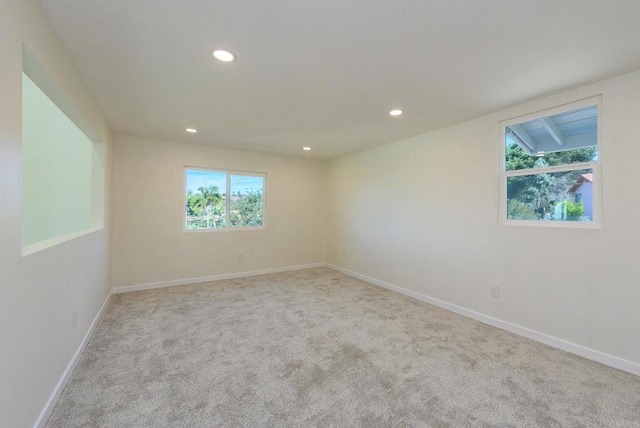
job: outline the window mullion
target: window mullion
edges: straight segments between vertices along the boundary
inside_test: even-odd
[[[227,173],[226,187],[226,191],[227,195],[225,202],[225,222],[226,228],[230,228],[231,227],[230,220],[230,207],[231,193],[230,189],[231,187],[231,174]]]
[[[567,165],[560,165],[547,167],[533,168],[511,171],[505,171],[504,174],[505,176],[510,177],[532,175],[547,173],[570,171],[586,169],[591,169],[596,168],[597,162],[588,162],[584,163],[579,163]]]

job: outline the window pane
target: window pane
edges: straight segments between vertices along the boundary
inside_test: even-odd
[[[226,184],[227,174],[223,172],[192,170],[187,170],[186,177],[186,229],[199,229],[220,228],[226,226]]]
[[[543,158],[548,166],[565,165],[595,161],[597,160],[597,105],[586,108],[575,110],[512,125],[505,127],[505,137],[506,171],[534,168],[537,160]]]
[[[264,178],[256,176],[247,176],[231,175],[230,221],[231,227],[254,227],[263,225],[263,192]]]
[[[580,221],[593,221],[593,172],[591,168],[581,170],[507,177],[507,218],[513,220]]]

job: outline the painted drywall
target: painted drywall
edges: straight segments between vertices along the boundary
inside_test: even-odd
[[[640,96],[640,71],[549,97],[424,135],[382,146],[329,162],[327,172],[326,262],[452,304],[632,362],[640,363],[640,345],[637,328],[640,324],[640,264],[636,261],[640,251],[640,222],[636,219],[640,208],[640,194],[633,186],[640,156]],[[593,96],[602,94],[602,136],[600,147],[603,183],[603,228],[594,230],[507,226],[498,224],[498,147],[502,141],[497,122]],[[500,287],[500,298],[492,298],[489,291],[495,286]]]
[[[209,146],[162,141],[128,136],[116,135],[114,152],[113,287],[122,287],[300,265],[323,262],[324,193],[325,167],[322,161],[216,148]],[[262,230],[212,232],[184,232],[185,166],[266,173],[265,206],[266,229]]]
[[[0,4],[0,158],[0,285],[0,426],[16,428],[33,426],[110,290],[109,241],[108,217],[104,229],[27,256],[21,257],[21,224],[22,210],[21,187],[21,156],[23,43],[39,61],[64,96],[82,113],[105,147],[107,184],[109,172],[111,134],[107,123],[63,46],[55,34],[36,0],[3,0]],[[78,310],[78,327],[71,329],[72,313]],[[108,198],[105,207],[109,209]]]

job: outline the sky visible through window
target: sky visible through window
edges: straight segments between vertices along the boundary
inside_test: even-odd
[[[217,186],[221,194],[226,192],[226,173],[222,172],[191,170],[187,170],[187,184],[186,186],[187,192],[198,193],[198,187]],[[263,177],[246,176],[238,175],[233,175],[233,180],[231,180],[231,192],[234,193],[240,192],[244,194],[248,191],[263,191]]]

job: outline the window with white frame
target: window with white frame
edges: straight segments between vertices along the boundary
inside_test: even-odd
[[[264,192],[266,175],[261,173],[239,172],[186,167],[185,171],[186,179],[185,204],[185,230],[231,230],[264,228]]]
[[[500,186],[501,193],[500,216],[501,224],[541,225],[582,227],[593,227],[598,226],[600,193],[599,172],[599,98],[585,101],[502,122],[503,139],[501,143],[502,162]]]

